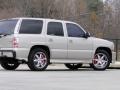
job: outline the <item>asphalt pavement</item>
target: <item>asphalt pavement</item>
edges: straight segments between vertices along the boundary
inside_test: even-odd
[[[79,70],[73,71],[68,70],[64,65],[50,65],[47,69],[46,71],[38,71],[40,72],[30,71],[29,68],[25,65],[21,65],[17,70],[13,71],[8,71],[1,68],[0,69],[0,90],[120,90],[120,70],[118,69],[108,69],[105,71],[94,71],[93,69],[89,68],[80,68]]]

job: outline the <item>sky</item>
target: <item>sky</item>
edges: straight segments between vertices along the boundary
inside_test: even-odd
[[[104,3],[106,0],[103,0]]]

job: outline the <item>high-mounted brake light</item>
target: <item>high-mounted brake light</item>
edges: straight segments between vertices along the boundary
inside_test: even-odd
[[[13,48],[18,48],[18,38],[14,37],[12,41]]]

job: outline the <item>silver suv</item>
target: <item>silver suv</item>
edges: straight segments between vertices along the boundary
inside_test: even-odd
[[[13,19],[1,20],[0,23],[0,57],[1,65],[4,69],[11,70],[15,70],[19,65],[24,63],[28,65],[31,70],[39,71],[44,70],[46,69],[48,65],[53,63],[60,64],[65,64],[65,66],[72,70],[80,68],[84,63],[90,64],[93,69],[98,70],[105,70],[115,59],[114,44],[111,42],[106,40],[100,39],[93,37],[91,37],[89,33],[84,30],[81,26],[73,22],[67,21],[50,19],[32,18],[15,18]]]

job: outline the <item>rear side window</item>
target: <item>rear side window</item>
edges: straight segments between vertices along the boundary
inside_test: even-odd
[[[58,22],[49,22],[48,24],[47,33],[48,35],[59,36],[64,36],[63,28],[62,23]]]
[[[21,26],[19,33],[22,34],[40,34],[42,32],[43,22],[42,20],[23,20]]]
[[[14,30],[18,20],[16,19],[12,20],[6,20],[0,21],[0,34],[13,34],[14,32]]]

